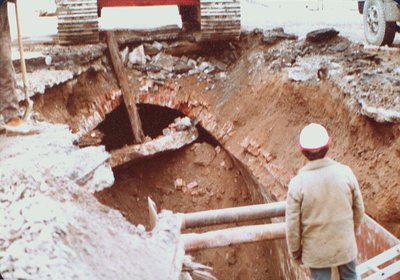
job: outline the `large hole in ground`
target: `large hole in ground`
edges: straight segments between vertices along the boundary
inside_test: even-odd
[[[117,107],[114,111],[107,115],[106,119],[102,123],[98,125],[97,129],[101,131],[104,135],[101,144],[106,146],[106,149],[109,151],[120,148],[133,142],[133,136],[126,107],[122,104]],[[161,135],[163,130],[177,118],[184,117],[184,114],[179,111],[168,108],[155,105],[145,104],[140,104],[138,107],[143,129],[145,135],[150,137],[153,139]],[[199,136],[196,142],[206,142],[214,146],[218,146],[218,141],[203,128],[202,126],[198,125],[197,128],[199,132]]]
[[[95,194],[98,200],[105,205],[119,210],[128,221],[135,225],[142,224],[149,230],[149,218],[147,204],[147,197],[151,197],[159,208],[183,213],[253,204],[253,202],[243,176],[236,167],[229,154],[218,146],[217,141],[202,128],[201,135],[197,142],[177,151],[160,154],[156,157],[133,164],[126,164],[114,170],[116,181],[112,187]],[[210,249],[193,253],[196,261],[212,266],[214,275],[219,279],[276,279],[271,268],[273,264],[271,245],[267,242],[260,242],[251,244],[237,245],[224,248]],[[181,116],[179,112],[173,110],[155,106],[141,105],[140,110],[145,132],[149,135],[156,136],[176,117]],[[114,114],[110,114],[105,122],[100,126],[106,134],[105,141],[108,148],[120,146],[121,137],[116,134],[108,135],[110,128],[116,129],[122,122],[129,122],[120,116],[124,111],[120,108]],[[194,181],[197,186],[191,189],[185,187],[181,190],[175,189],[174,182],[178,179],[182,179],[186,186]],[[119,126],[125,133],[130,132],[129,128]],[[219,227],[211,227],[206,230],[211,230]]]

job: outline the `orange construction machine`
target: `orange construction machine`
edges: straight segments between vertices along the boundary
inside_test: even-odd
[[[109,7],[149,6],[174,5],[178,6],[182,21],[183,28],[188,31],[199,32],[202,40],[216,40],[237,39],[240,34],[240,0],[58,0],[57,14],[58,20],[59,43],[63,45],[90,43],[97,43],[99,39],[98,17],[100,17],[102,8]]]

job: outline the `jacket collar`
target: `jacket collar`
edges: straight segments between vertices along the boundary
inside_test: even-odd
[[[337,162],[327,157],[324,157],[324,158],[312,161],[309,161],[305,166],[300,169],[300,172],[305,171],[313,170],[323,168],[332,165],[336,163]]]

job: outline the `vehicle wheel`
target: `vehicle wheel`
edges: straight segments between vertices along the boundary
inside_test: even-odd
[[[364,5],[363,18],[364,32],[366,41],[370,44],[381,46],[386,45],[392,45],[396,32],[396,22],[385,22],[384,10],[382,0],[367,0]]]

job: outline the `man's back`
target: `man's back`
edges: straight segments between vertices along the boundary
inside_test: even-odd
[[[359,189],[357,181],[350,168],[328,158],[324,158],[315,161],[311,161],[299,171],[298,175],[292,179],[289,188],[289,196],[299,202],[301,215],[301,222],[302,259],[305,264],[311,267],[326,267],[340,265],[355,259],[357,251],[355,240],[355,222],[353,218],[353,204],[354,198],[358,197]],[[356,227],[360,226],[358,220]]]
[[[312,122],[301,130],[299,141],[299,146],[302,153],[309,161],[290,182],[287,198],[286,215],[286,237],[289,252],[294,259],[302,262],[310,268],[312,279],[317,280],[330,280],[332,267],[337,267],[341,278],[357,280],[356,265],[357,246],[356,244],[355,235],[359,230],[364,211],[363,201],[357,180],[350,168],[326,157],[332,140],[324,126]]]

